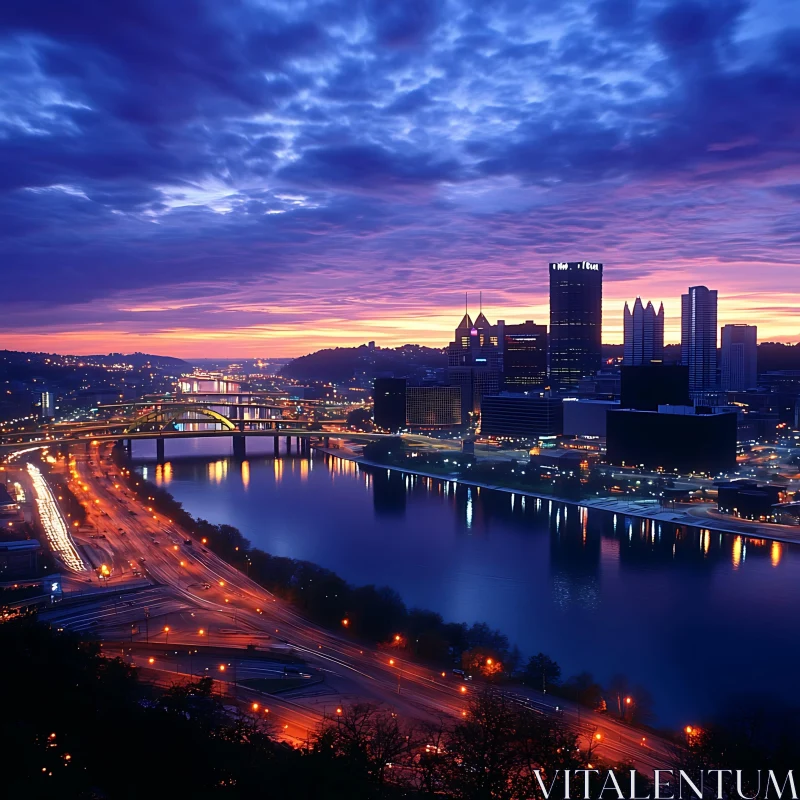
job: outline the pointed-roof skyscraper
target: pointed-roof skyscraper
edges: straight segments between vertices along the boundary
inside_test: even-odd
[[[636,297],[632,311],[626,301],[624,309],[624,341],[623,364],[627,366],[636,366],[663,362],[664,340],[664,308],[662,302],[657,313],[651,301],[644,306],[640,297]]]

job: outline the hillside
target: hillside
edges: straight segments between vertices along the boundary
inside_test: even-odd
[[[381,349],[369,347],[365,345],[355,348],[324,349],[295,359],[284,366],[280,373],[285,377],[303,381],[323,381],[328,383],[343,384],[348,382],[358,375],[371,376],[382,373],[391,373],[399,377],[410,376],[423,373],[427,370],[445,368],[447,360],[442,350],[408,344],[401,347]]]

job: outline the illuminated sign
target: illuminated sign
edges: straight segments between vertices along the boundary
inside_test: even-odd
[[[563,271],[568,270],[572,267],[579,269],[593,271],[600,271],[602,264],[595,262],[582,261],[584,262],[559,262],[551,263],[551,269],[559,271]]]

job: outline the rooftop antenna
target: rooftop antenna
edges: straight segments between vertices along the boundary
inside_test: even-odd
[[[482,291],[480,291],[479,296],[479,311],[481,315],[482,313]]]
[[[465,316],[468,315],[468,292],[465,292]]]

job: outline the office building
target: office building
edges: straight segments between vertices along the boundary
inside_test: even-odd
[[[605,438],[607,434],[607,411],[621,407],[618,401],[608,400],[565,398],[563,405],[563,435],[568,436],[598,438]]]
[[[373,417],[375,426],[379,429],[393,432],[405,427],[406,421],[406,380],[402,378],[375,378],[373,386],[373,398],[374,402]]]
[[[550,385],[558,391],[567,391],[582,379],[598,371],[601,364],[602,292],[603,264],[594,262],[581,261],[550,263]]]
[[[467,424],[471,418],[480,413],[482,399],[489,395],[496,395],[500,390],[500,374],[496,358],[488,356],[485,363],[478,363],[448,368],[448,385],[459,388],[461,401],[461,414],[463,422]]]
[[[581,379],[576,386],[568,391],[569,396],[588,399],[609,400],[618,399],[620,392],[620,373],[618,369],[601,369],[592,375]]]
[[[455,331],[454,339],[449,345],[447,351],[448,358],[447,383],[460,389],[462,422],[467,425],[471,418],[479,413],[482,396],[499,393],[501,376],[501,352],[499,346],[499,333],[498,326],[492,326],[481,309],[479,314],[473,323],[467,309]]]
[[[644,306],[640,297],[636,297],[632,311],[626,301],[624,309],[624,341],[623,364],[631,366],[662,362],[664,350],[664,308],[662,302],[657,313],[651,301]]]
[[[481,434],[490,437],[529,440],[533,440],[541,436],[559,435],[562,431],[562,399],[534,394],[521,394],[503,393],[495,396],[483,396],[481,404]]]
[[[717,290],[710,290],[704,286],[689,287],[688,293],[682,295],[681,340],[681,363],[689,369],[689,390],[693,400],[699,403],[705,403],[708,396],[717,391]]]
[[[40,401],[41,411],[40,410],[41,416],[44,420],[53,419],[55,415],[54,393],[47,391],[41,393]]]
[[[500,341],[503,378],[503,388],[510,392],[526,392],[542,388],[547,384],[547,354],[548,346],[547,327],[529,320],[519,324],[507,324],[503,321],[498,321],[498,329],[503,331]]]
[[[742,324],[730,324],[722,327],[721,332],[720,360],[721,372],[721,388],[725,391],[743,391],[755,388],[757,384],[757,326]]]
[[[655,411],[642,411],[629,409],[609,410],[607,414],[607,459],[610,464],[654,470],[662,469],[666,472],[719,474],[736,466],[737,414],[729,411],[700,411],[692,406],[665,406]]]
[[[460,388],[456,386],[421,386],[406,388],[406,427],[411,428],[435,429],[459,427],[462,423],[461,408],[461,395]]]
[[[621,371],[620,406],[624,408],[639,410],[656,411],[660,405],[673,405],[677,406],[690,405],[688,368],[681,365],[647,364],[638,366],[622,366]]]

